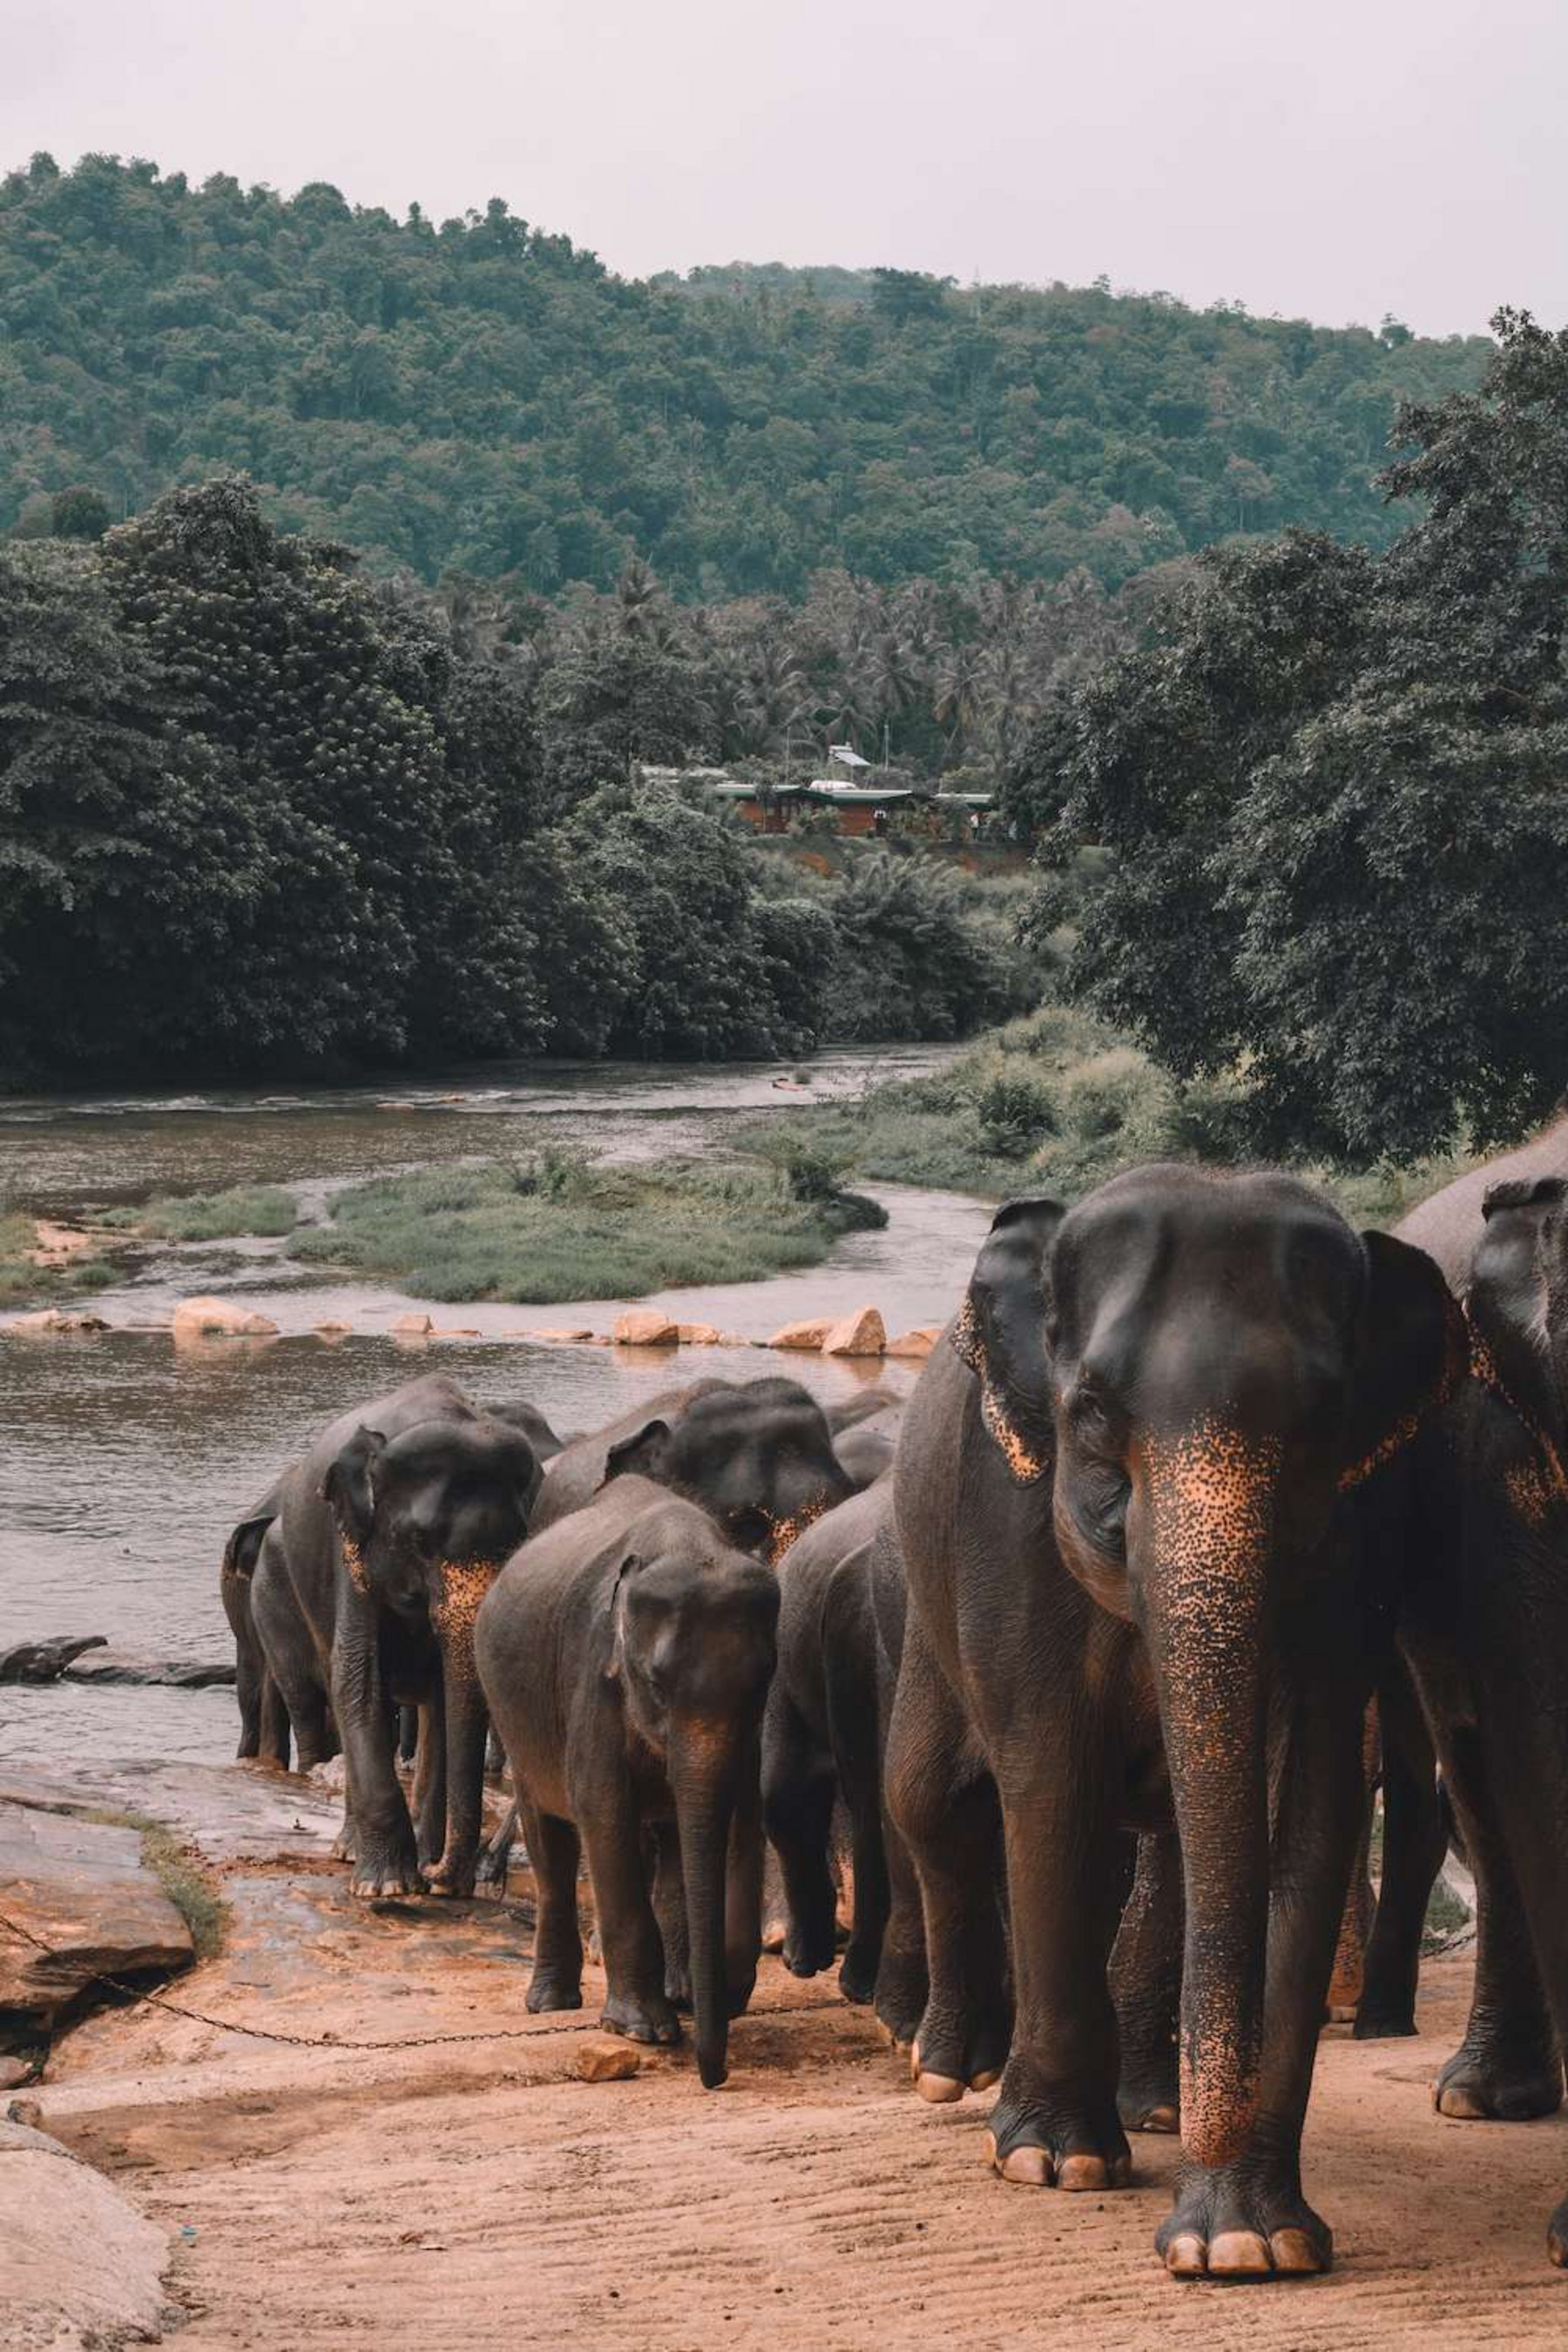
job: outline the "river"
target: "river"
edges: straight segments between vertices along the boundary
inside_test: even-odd
[[[434,1307],[383,1286],[312,1276],[268,1243],[150,1245],[90,1304],[113,1328],[99,1337],[0,1337],[0,1646],[57,1633],[97,1633],[152,1657],[185,1660],[227,1656],[233,1648],[217,1597],[216,1559],[231,1522],[322,1423],[425,1367],[449,1367],[482,1398],[527,1397],[563,1432],[593,1426],[679,1377],[752,1377],[785,1367],[823,1396],[844,1395],[871,1378],[907,1389],[910,1368],[695,1349],[668,1353],[535,1343],[517,1336],[524,1327],[607,1328],[624,1300]],[[15,1097],[0,1103],[0,1198],[66,1221],[89,1207],[249,1182],[289,1184],[310,1214],[341,1184],[432,1161],[524,1152],[547,1136],[624,1158],[721,1149],[736,1118],[786,1112],[805,1099],[850,1101],[869,1084],[932,1068],[943,1048],[884,1048],[818,1055],[805,1097],[779,1088],[779,1066],[487,1065],[421,1079],[289,1091]],[[989,1219],[985,1207],[963,1197],[907,1187],[871,1187],[890,1211],[886,1230],[847,1236],[822,1266],[759,1282],[658,1294],[682,1318],[760,1339],[791,1318],[877,1304],[891,1331],[943,1318],[953,1307]],[[0,1759],[54,1760],[151,1753],[211,1761],[232,1754],[237,1726],[232,1692],[60,1685],[0,1688]],[[163,1325],[179,1298],[202,1292],[241,1296],[279,1325],[279,1339],[174,1349]],[[413,1345],[390,1335],[391,1320],[412,1307],[470,1336]],[[324,1339],[314,1326],[345,1323],[346,1336]]]

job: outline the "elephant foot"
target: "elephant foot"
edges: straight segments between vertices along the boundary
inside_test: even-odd
[[[1363,2001],[1351,2015],[1353,2021],[1352,2038],[1356,2041],[1413,2037],[1419,2032],[1411,2008],[1369,2008]],[[1343,2021],[1331,2006],[1329,2012],[1329,2021]]]
[[[476,1862],[474,1858],[456,1858],[444,1853],[437,1862],[423,1866],[421,1874],[426,1891],[432,1896],[446,1898],[467,1899],[474,1895],[476,1880]]]
[[[351,1894],[364,1899],[394,1898],[421,1892],[423,1884],[416,1864],[411,1858],[406,1861],[372,1858],[358,1861],[350,1880]]]
[[[672,2009],[682,2014],[690,2015],[693,2010],[693,2001],[689,1974],[684,1970],[667,1967],[664,1982],[665,1998]]]
[[[1315,2274],[1331,2268],[1333,2234],[1301,2195],[1293,2163],[1259,2164],[1255,2158],[1220,2168],[1188,2167],[1179,2181],[1173,2209],[1156,2234],[1155,2246],[1171,2275],[1183,2279],[1205,2276],[1238,2282]]]
[[[1453,2119],[1524,2121],[1553,2114],[1563,2103],[1563,2068],[1554,2052],[1505,2050],[1498,2046],[1467,2042],[1442,2069],[1435,2087],[1435,2104],[1439,2113]]]
[[[1568,2270],[1568,2199],[1565,2199],[1553,2214],[1549,2224],[1548,2236],[1548,2252],[1550,2261],[1559,2268]]]
[[[729,2017],[732,2020],[743,2014],[747,2009],[755,1987],[756,1976],[755,1967],[736,1967],[727,1972],[727,2008]]]
[[[583,2005],[579,1969],[563,1962],[553,1967],[536,1963],[525,1999],[526,2011],[532,2014],[552,2011],[579,2010]]]
[[[356,1857],[357,1840],[352,1825],[345,1824],[333,1842],[330,1851],[331,1858],[335,1862],[353,1863]]]
[[[910,2050],[910,2069],[917,2093],[929,2103],[942,2104],[961,2099],[966,2090],[980,2092],[998,2082],[1005,2063],[1010,2035],[1006,2021],[1000,2017],[945,2011],[929,2001]]]
[[[1125,2136],[1110,2102],[1086,2100],[1081,2094],[1042,2083],[1039,2070],[1016,2053],[1008,2061],[989,2120],[987,2152],[994,2169],[1006,2181],[1072,2191],[1102,2190],[1125,2187],[1131,2177],[1131,2154]]]
[[[910,2048],[919,2031],[929,1992],[923,1953],[901,1951],[885,1942],[875,1986],[874,2005],[879,2030],[892,2047],[906,2052]]]
[[[837,1979],[839,1990],[847,2000],[856,2005],[868,2005],[875,2000],[879,1977],[879,1959],[858,1948],[852,1937],[840,1964]]]
[[[656,2046],[675,2044],[681,2039],[681,2026],[674,2010],[661,1993],[643,1996],[625,1993],[610,1995],[600,2016],[603,2029],[640,2043]]]
[[[1179,2097],[1173,2057],[1171,2065],[1131,2074],[1124,2071],[1117,2093],[1117,2108],[1122,2126],[1129,2131],[1170,2135],[1179,2132]]]
[[[795,1923],[786,1936],[782,1950],[784,1964],[791,1974],[806,1979],[832,1967],[837,1950],[837,1938],[832,1920],[809,1928]]]

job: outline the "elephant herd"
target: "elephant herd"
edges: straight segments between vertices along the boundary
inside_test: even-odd
[[[342,1746],[346,1855],[357,1895],[469,1895],[521,1831],[539,1891],[531,2011],[581,2005],[580,1868],[585,1861],[606,1979],[605,2026],[642,2042],[675,2042],[689,2010],[703,2084],[725,2080],[728,2032],[756,1980],[768,1843],[783,1880],[784,1964],[808,1977],[837,1957],[841,1874],[854,1897],[839,1989],[874,2011],[928,2101],[998,2086],[986,2120],[994,2169],[1007,2183],[1104,2192],[1130,2179],[1129,2131],[1180,2132],[1183,2158],[1157,2248],[1172,2274],[1250,2279],[1327,2269],[1332,2235],[1304,2193],[1299,2157],[1319,2032],[1363,1863],[1374,1765],[1385,1792],[1381,1904],[1367,1954],[1358,2032],[1411,2032],[1422,1916],[1449,1837],[1460,1843],[1479,1890],[1477,1979],[1469,2032],[1437,2087],[1445,2113],[1515,2119],[1559,2106],[1568,2002],[1568,1188],[1560,1137],[1489,1187],[1468,1178],[1389,1234],[1355,1232],[1321,1192],[1289,1174],[1154,1164],[1114,1178],[1072,1207],[1023,1199],[998,1213],[959,1307],[902,1412],[896,1451],[875,1421],[828,1415],[793,1381],[700,1381],[564,1444],[529,1406],[479,1407],[447,1376],[423,1377],[337,1421],[234,1528],[221,1577],[238,1654],[243,1754],[308,1766]],[[514,1818],[481,1853],[482,1780],[491,1726],[510,1766]],[[1568,2263],[1568,2200],[1549,2229],[1551,2259]]]

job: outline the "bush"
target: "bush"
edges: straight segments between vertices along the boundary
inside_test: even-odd
[[[982,1148],[1006,1157],[1022,1157],[1052,1130],[1056,1123],[1056,1108],[1050,1090],[1041,1079],[1003,1069],[983,1081],[975,1097],[975,1112]]]

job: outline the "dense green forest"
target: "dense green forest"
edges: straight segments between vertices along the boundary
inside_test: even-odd
[[[374,570],[407,568],[429,583],[453,571],[554,598],[578,582],[606,590],[635,557],[651,564],[679,601],[801,595],[825,566],[889,586],[918,577],[967,589],[987,575],[1050,583],[1081,568],[1103,590],[1229,534],[1302,525],[1380,549],[1398,529],[1373,485],[1398,398],[1429,400],[1478,381],[1488,346],[1477,341],[1423,341],[1397,325],[1341,331],[1092,289],[955,288],[912,272],[717,268],[681,281],[626,282],[568,241],[514,218],[501,202],[443,224],[355,206],[321,182],[289,197],[218,174],[198,189],[147,163],[89,156],[68,173],[42,155],[0,182],[0,529],[47,530],[54,495],[82,484],[123,520],[170,488],[233,468],[252,476],[273,522],[357,549]]]
[[[1416,518],[1381,555],[1301,531],[1205,554],[1184,589],[1152,613],[1144,639],[1067,687],[1040,718],[1006,788],[1015,822],[1041,837],[1047,873],[1031,919],[1037,933],[1068,942],[1060,983],[1184,1079],[1206,1082],[1208,1130],[1237,1150],[1319,1153],[1361,1167],[1443,1150],[1460,1130],[1482,1146],[1509,1139],[1562,1103],[1568,1074],[1568,337],[1506,311],[1482,393],[1405,411],[1400,431],[1407,453],[1385,478]]]
[[[712,1057],[798,1054],[829,1036],[952,1036],[1028,1000],[1028,969],[961,879],[891,849],[833,881],[761,853],[740,821],[691,788],[642,775],[639,760],[699,751],[714,723],[710,669],[645,575],[523,647],[491,639],[468,593],[444,602],[408,581],[374,581],[341,546],[278,531],[248,482],[233,477],[174,492],[102,537],[0,541],[0,1073],[43,1078],[74,1070],[261,1069],[469,1053],[541,1052]],[[57,520],[80,522],[90,498],[79,495]]]

